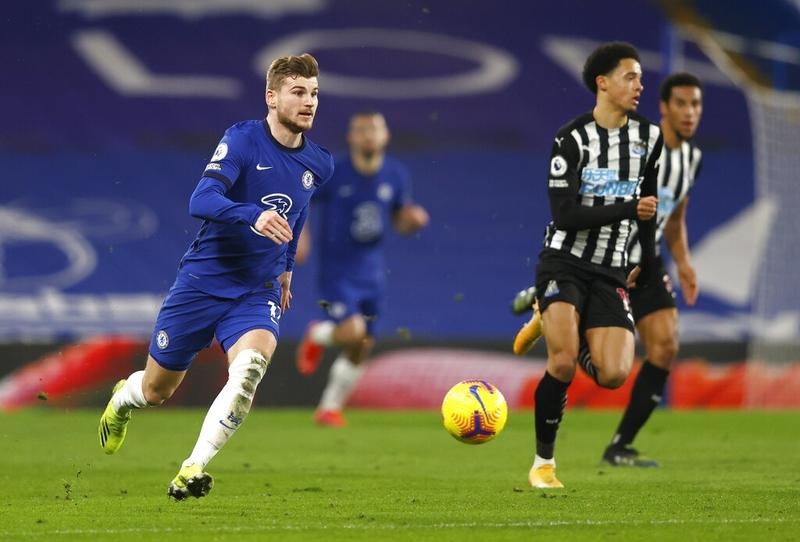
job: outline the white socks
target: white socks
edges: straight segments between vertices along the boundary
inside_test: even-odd
[[[229,379],[210,407],[202,426],[195,446],[190,456],[183,462],[182,466],[197,464],[204,468],[231,437],[243,422],[249,412],[256,389],[267,369],[268,361],[257,350],[249,349],[241,352],[235,357],[229,368]]]
[[[124,386],[113,395],[111,401],[115,410],[120,414],[124,415],[131,410],[135,409],[146,408],[148,404],[144,397],[142,384],[143,382],[144,370],[135,372],[128,377]]]
[[[556,464],[554,458],[549,459],[545,459],[537,455],[535,455],[534,463],[533,464],[532,469],[535,469],[543,465],[548,464],[552,465],[555,469]]]
[[[333,346],[333,335],[336,328],[336,323],[332,321],[327,320],[314,324],[310,331],[310,337],[312,341],[323,346],[328,347]]]
[[[363,365],[355,365],[341,353],[334,362],[331,368],[327,385],[322,395],[319,406],[319,410],[330,410],[341,411],[350,395],[351,392],[363,373],[364,368]]]

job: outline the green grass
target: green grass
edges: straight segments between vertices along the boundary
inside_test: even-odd
[[[341,430],[313,427],[310,410],[256,410],[209,468],[217,483],[207,498],[177,503],[167,500],[165,488],[194,443],[204,412],[166,407],[135,413],[125,445],[116,456],[104,456],[97,443],[96,426],[100,411],[39,409],[0,416],[0,540],[96,540],[101,541],[254,540],[308,541],[366,540],[520,540],[707,541],[800,540],[800,412],[658,411],[636,444],[664,464],[659,470],[599,467],[599,456],[618,420],[619,412],[568,411],[557,446],[558,472],[566,490],[530,490],[525,480],[532,458],[532,412],[512,412],[506,430],[495,441],[475,447],[459,443],[443,432],[437,412],[348,411],[349,427]]]

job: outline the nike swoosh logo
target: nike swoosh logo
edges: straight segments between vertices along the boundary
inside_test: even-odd
[[[274,167],[272,166],[262,166],[261,164],[257,164],[256,169],[260,171],[272,169]]]

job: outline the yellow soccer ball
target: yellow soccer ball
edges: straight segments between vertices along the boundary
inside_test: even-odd
[[[487,381],[479,380],[467,380],[455,384],[446,394],[443,400],[441,409],[444,427],[453,437],[462,442],[470,444],[480,444],[493,439],[501,432],[507,422],[508,410],[506,400],[497,387]]]

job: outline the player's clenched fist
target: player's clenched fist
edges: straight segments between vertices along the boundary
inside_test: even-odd
[[[639,199],[637,205],[637,217],[641,220],[650,220],[656,215],[658,200],[655,196],[649,196]]]
[[[259,233],[270,239],[277,244],[280,244],[291,241],[293,237],[292,230],[289,224],[281,215],[272,210],[268,210],[261,213],[253,228]]]

